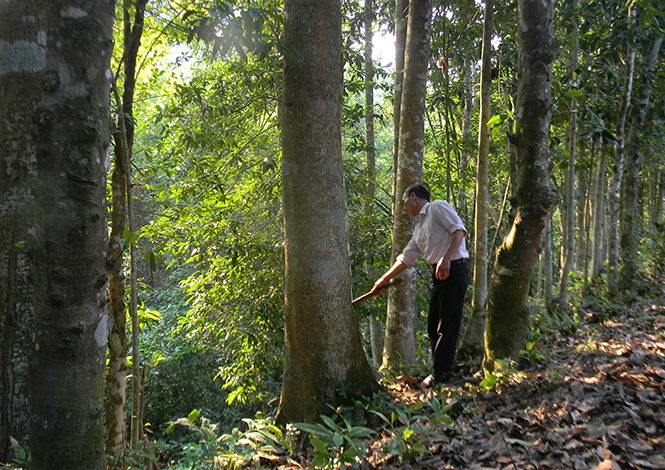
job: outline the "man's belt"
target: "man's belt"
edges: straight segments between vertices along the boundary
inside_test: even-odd
[[[450,262],[451,267],[452,266],[460,264],[465,264],[468,262],[468,258],[459,258],[461,259],[454,260]]]

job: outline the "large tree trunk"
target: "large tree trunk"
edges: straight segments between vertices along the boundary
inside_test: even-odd
[[[626,146],[626,172],[624,176],[624,191],[625,199],[623,207],[621,226],[621,257],[623,262],[620,277],[626,287],[630,287],[636,276],[638,267],[639,229],[641,222],[640,200],[638,192],[640,180],[639,176],[640,168],[639,160],[642,129],[648,106],[652,87],[651,81],[648,77],[656,65],[663,37],[659,36],[651,40],[645,59],[645,68],[640,85]]]
[[[32,192],[36,182],[36,144],[37,124],[34,111],[39,107],[42,92],[44,57],[44,44],[35,42],[44,21],[25,21],[27,17],[38,18],[43,5],[34,1],[0,2],[0,359],[2,366],[0,378],[0,462],[11,462],[10,447],[10,435],[23,443],[27,440],[29,424],[29,356],[33,347],[32,268],[30,249],[34,241],[34,200]]]
[[[554,35],[553,26],[554,0],[519,0],[518,6],[519,44],[519,82],[516,106],[517,124],[516,132],[511,138],[517,151],[517,214],[511,230],[499,250],[491,279],[485,342],[486,346],[484,366],[487,371],[494,370],[494,361],[506,358],[518,358],[520,349],[524,349],[527,336],[529,315],[528,296],[532,275],[542,248],[548,223],[559,198],[550,181],[549,127],[552,111],[551,83],[552,67],[558,53],[558,43]]]
[[[109,61],[111,52],[114,3],[108,0],[92,0],[79,7],[68,1],[40,2],[41,10],[35,19],[42,32],[31,41],[31,64],[41,64],[34,72],[43,80],[40,106],[30,109],[39,128],[34,137],[38,187],[35,188],[36,230],[34,249],[34,283],[35,347],[32,354],[30,375],[31,413],[30,439],[31,469],[68,470],[92,470],[105,468],[103,405],[105,351],[110,325],[106,287],[107,275],[106,168],[109,140]]]
[[[299,63],[287,60],[284,70],[284,92],[282,122],[283,161],[282,167],[285,237],[285,366],[281,399],[277,418],[278,422],[316,421],[325,410],[325,404],[339,387],[364,392],[377,385],[362,348],[359,327],[351,305],[352,289],[349,260],[349,241],[347,229],[347,210],[341,151],[342,65],[341,16],[339,0],[286,0],[284,40],[299,53]]]
[[[480,113],[475,212],[475,252],[472,313],[459,350],[460,357],[476,357],[482,355],[484,347],[484,335],[486,320],[488,285],[488,224],[487,212],[489,203],[488,184],[490,133],[489,121],[491,116],[491,42],[493,31],[493,0],[486,0],[482,50]],[[498,221],[497,230],[502,222]]]
[[[426,89],[431,30],[432,0],[411,0],[409,4],[407,40],[405,54],[404,76],[400,115],[399,145],[397,174],[394,198],[399,201],[408,186],[421,180],[424,145],[424,118]],[[415,268],[406,271],[403,277],[405,281],[389,290],[383,365],[390,369],[399,369],[404,364],[414,364],[416,356],[415,279]],[[409,240],[413,229],[413,221],[402,209],[401,204],[395,204],[391,260],[395,260]]]

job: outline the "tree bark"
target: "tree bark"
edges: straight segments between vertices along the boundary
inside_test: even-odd
[[[148,0],[141,0],[135,4],[133,22],[131,16],[131,6],[126,1],[123,6],[124,41],[122,62],[124,75],[122,101],[118,106],[123,124],[119,123],[115,134],[114,167],[112,178],[112,217],[109,250],[113,264],[109,273],[109,295],[112,321],[112,329],[109,338],[109,350],[106,382],[108,395],[106,408],[107,430],[106,451],[107,455],[117,455],[126,448],[127,434],[127,346],[126,323],[127,311],[125,300],[124,252],[123,247],[124,233],[128,226],[128,185],[127,172],[132,170],[126,167],[125,162],[131,160],[134,132],[133,106],[136,81],[136,64],[143,32],[145,8]],[[119,129],[124,125],[124,132]]]
[[[400,115],[398,166],[394,197],[396,201],[400,199],[408,186],[421,180],[424,145],[424,118],[426,89],[431,30],[432,0],[412,0],[409,4],[407,41],[405,52],[404,76]],[[405,364],[413,364],[416,358],[415,277],[415,269],[407,269],[403,277],[405,281],[389,289],[383,367],[398,370]],[[393,262],[409,241],[414,225],[411,219],[402,209],[401,204],[396,204],[393,227],[391,261]]]
[[[366,139],[365,146],[366,180],[363,214],[365,220],[368,225],[373,223],[374,203],[376,188],[376,166],[375,159],[376,155],[375,144],[374,115],[374,65],[372,56],[373,48],[374,0],[365,0],[364,10],[365,30],[364,69],[365,77],[365,135]],[[381,367],[384,343],[384,333],[382,325],[376,315],[370,313],[369,319],[370,329],[370,338],[373,364],[377,368]]]
[[[32,352],[30,375],[31,413],[30,438],[31,470],[105,469],[103,405],[105,351],[110,325],[106,287],[107,282],[106,165],[109,142],[109,61],[111,54],[114,2],[106,0],[92,0],[80,8],[65,1],[40,2],[41,10],[35,19],[42,31],[33,40],[31,51],[40,56],[40,67],[33,71],[43,80],[39,105],[30,109],[39,130],[34,135],[37,187],[34,192],[36,207],[36,230],[34,250],[34,306],[35,346]]]
[[[393,109],[393,177],[392,181],[393,191],[393,215],[398,211],[400,201],[396,191],[399,147],[400,123],[400,115],[404,76],[405,51],[407,42],[408,20],[409,0],[395,0],[395,67],[394,86]]]
[[[558,303],[561,309],[567,310],[568,306],[568,282],[570,274],[574,267],[575,248],[576,178],[577,121],[576,98],[572,96],[568,132],[568,166],[565,181],[565,210],[562,216],[565,220],[565,233],[564,258],[560,275]],[[579,33],[578,18],[579,0],[573,0],[573,20],[571,62],[570,66],[571,74],[577,69],[579,60]]]
[[[489,123],[491,116],[491,42],[493,31],[493,12],[494,4],[493,0],[486,0],[482,48],[480,112],[478,154],[477,159],[476,198],[475,204],[474,271],[472,313],[458,352],[461,357],[478,357],[482,355],[484,348],[484,336],[486,320],[488,287],[488,220],[487,213],[489,202],[488,180],[489,162],[489,151],[491,134]]]
[[[341,151],[341,118],[343,83],[343,71],[340,0],[286,0],[285,5],[284,39],[298,54],[298,63],[290,60],[285,62],[282,122],[282,174],[285,232],[285,365],[281,398],[277,418],[277,422],[316,421],[325,410],[325,404],[340,386],[363,393],[377,386],[372,371],[362,349],[359,327],[351,305],[352,292],[346,200]]]
[[[559,198],[550,181],[549,127],[553,105],[551,94],[552,66],[558,55],[558,45],[553,29],[554,0],[518,0],[519,80],[516,108],[517,124],[516,132],[511,138],[516,148],[517,164],[517,214],[511,230],[499,250],[491,280],[485,341],[486,347],[484,365],[485,371],[493,371],[496,360],[509,358],[517,359],[520,350],[524,349],[527,336],[529,315],[528,294],[534,269],[543,246],[547,226]]]
[[[621,225],[621,257],[623,262],[620,275],[623,284],[627,287],[631,286],[637,274],[638,261],[640,215],[639,204],[639,185],[641,133],[649,102],[652,86],[649,76],[656,66],[657,60],[663,37],[659,36],[651,39],[645,58],[645,66],[640,85],[626,145],[626,172],[624,176],[624,200]]]
[[[33,345],[33,289],[31,281],[32,261],[31,251],[34,244],[34,199],[32,191],[36,184],[36,149],[35,135],[38,131],[34,110],[39,107],[42,93],[42,73],[45,59],[44,43],[35,42],[45,20],[39,16],[43,5],[36,1],[0,2],[0,275],[0,358],[2,365],[0,380],[0,462],[11,462],[10,447],[10,436],[25,444],[29,430],[29,358]],[[25,21],[27,17],[37,18],[41,21]]]
[[[596,174],[593,209],[593,242],[591,260],[591,279],[597,279],[603,269],[604,259],[602,250],[604,238],[605,206],[605,202],[607,162],[607,155],[603,151]]]
[[[612,171],[612,179],[609,186],[607,198],[608,213],[607,234],[607,249],[608,253],[607,268],[608,273],[607,280],[608,293],[616,292],[618,285],[617,271],[618,267],[618,260],[619,206],[619,197],[623,180],[624,162],[625,127],[631,99],[634,75],[635,53],[633,46],[629,42],[626,60],[626,67],[621,105],[617,122],[616,143],[614,150],[614,155]],[[633,17],[633,12],[629,9],[629,17]]]

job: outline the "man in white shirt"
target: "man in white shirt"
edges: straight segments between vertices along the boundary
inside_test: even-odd
[[[463,316],[463,305],[469,277],[467,262],[469,257],[464,241],[467,232],[460,218],[451,205],[444,201],[436,200],[430,203],[430,192],[421,184],[414,184],[407,188],[403,196],[404,209],[409,216],[419,218],[411,239],[393,265],[374,285],[371,293],[378,293],[384,289],[391,279],[406,269],[414,266],[421,254],[429,264],[434,266],[433,275],[433,284],[428,317],[428,332],[432,349],[433,373],[421,383],[425,387],[452,381],[455,355]]]

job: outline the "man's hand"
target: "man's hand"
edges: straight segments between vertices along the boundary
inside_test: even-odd
[[[438,261],[436,268],[436,278],[443,281],[447,279],[449,275],[450,271],[450,261],[447,257],[443,257]]]
[[[380,279],[376,281],[371,291],[369,292],[373,295],[377,295],[381,293],[389,286],[390,280],[391,279],[387,279],[381,278]]]

